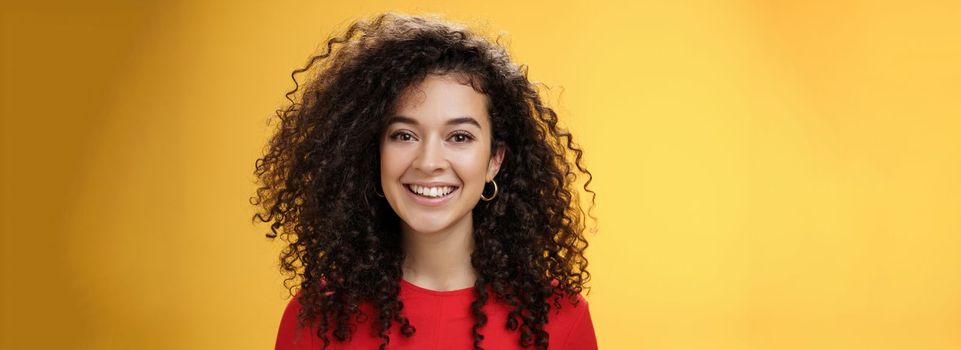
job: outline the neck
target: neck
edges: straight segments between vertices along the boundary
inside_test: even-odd
[[[473,286],[476,280],[476,274],[471,262],[471,254],[474,247],[472,218],[469,213],[464,219],[438,232],[424,233],[414,231],[405,223],[401,222],[401,229],[403,237],[403,246],[406,256],[402,266],[404,280],[421,287],[433,290],[446,291],[467,288]]]

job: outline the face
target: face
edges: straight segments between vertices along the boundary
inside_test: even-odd
[[[471,212],[480,199],[485,183],[494,178],[503,159],[504,150],[501,146],[493,155],[491,149],[491,128],[487,106],[487,98],[453,75],[429,75],[423,82],[406,90],[400,97],[392,113],[388,117],[387,126],[380,145],[381,179],[384,195],[406,229],[421,233],[434,233],[465,223],[472,223]]]

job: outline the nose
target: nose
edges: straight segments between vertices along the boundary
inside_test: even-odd
[[[418,151],[418,154],[413,164],[414,168],[428,174],[432,174],[446,169],[448,165],[442,142],[434,138],[430,138],[421,145]]]

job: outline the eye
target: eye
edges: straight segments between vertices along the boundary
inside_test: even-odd
[[[452,135],[451,135],[450,139],[454,141],[456,143],[466,143],[474,140],[474,137],[470,134],[466,132],[459,132]]]
[[[405,131],[399,131],[392,134],[388,137],[392,140],[399,141],[409,141],[414,140],[414,136],[410,133]]]

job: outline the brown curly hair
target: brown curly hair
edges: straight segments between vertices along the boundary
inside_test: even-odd
[[[277,111],[279,123],[255,169],[259,187],[250,202],[259,208],[253,219],[270,224],[269,238],[280,237],[288,244],[280,255],[280,267],[292,296],[297,285],[301,288],[300,326],[318,321],[318,334],[327,348],[330,335],[344,343],[357,330],[350,317],[363,315],[358,305],[369,301],[378,311],[372,326],[383,341],[381,350],[389,343],[388,329],[397,321],[403,336],[411,337],[416,329],[402,313],[403,305],[398,298],[404,255],[401,246],[398,215],[373,190],[379,186],[379,137],[385,129],[385,118],[403,91],[431,74],[459,73],[470,78],[473,88],[488,96],[493,145],[507,145],[499,179],[500,194],[491,202],[479,202],[473,210],[475,248],[470,259],[478,274],[472,303],[474,348],[480,350],[483,337],[478,331],[488,320],[481,307],[489,301],[488,287],[497,300],[513,307],[505,326],[520,333],[520,346],[546,350],[549,338],[544,329],[551,308],[559,308],[562,295],[572,304],[590,278],[586,261],[585,215],[575,183],[580,175],[587,175],[583,188],[591,194],[592,207],[596,194],[588,188],[592,175],[582,164],[582,152],[573,142],[571,134],[558,126],[557,114],[543,103],[536,85],[528,80],[526,67],[512,63],[506,50],[494,41],[439,19],[387,13],[351,24],[344,34],[329,39],[324,50],[291,74],[296,87],[285,95],[291,104]],[[297,75],[309,76],[302,86],[297,80]]]

